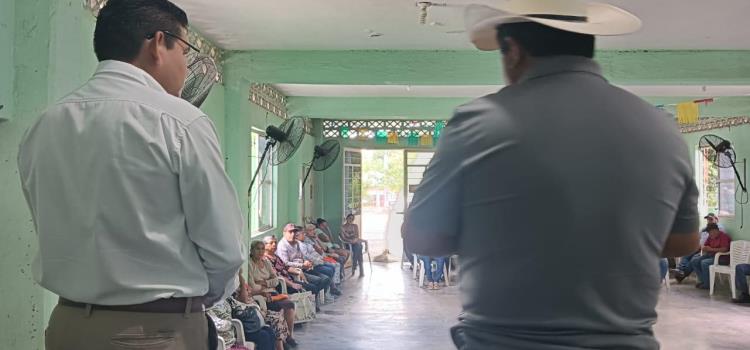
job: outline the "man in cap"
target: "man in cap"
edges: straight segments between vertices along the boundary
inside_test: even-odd
[[[680,262],[675,272],[675,278],[678,283],[680,283],[693,272],[693,268],[690,263],[692,259],[698,257],[702,253],[700,248],[690,254],[685,256],[680,259]],[[700,233],[699,246],[702,247],[709,237],[708,225],[715,224],[721,232],[725,232],[723,225],[719,224],[719,217],[713,213],[709,213],[704,217],[707,225],[702,229]]]
[[[698,245],[697,192],[688,149],[671,116],[608,82],[593,59],[595,35],[625,34],[639,29],[641,21],[629,12],[609,5],[570,0],[511,0],[497,3],[500,9],[477,5],[467,6],[467,28],[474,45],[483,50],[500,50],[507,84],[504,89],[458,107],[442,134],[434,156],[408,210],[403,228],[407,246],[419,255],[442,256],[458,253],[461,257],[461,285],[463,309],[458,325],[451,330],[453,340],[458,349],[658,349],[652,328],[660,285],[659,258],[680,256],[694,251]],[[567,267],[567,273],[549,274],[550,268]]]

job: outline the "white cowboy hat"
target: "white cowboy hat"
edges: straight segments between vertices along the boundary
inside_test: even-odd
[[[640,19],[626,10],[607,4],[574,0],[506,0],[493,7],[483,5],[471,4],[466,7],[464,16],[467,31],[471,41],[478,49],[488,51],[500,49],[496,37],[496,27],[503,23],[524,22],[533,21],[551,27],[566,31],[594,35],[618,35],[636,32],[641,26]]]

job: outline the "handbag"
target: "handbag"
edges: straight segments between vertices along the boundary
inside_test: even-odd
[[[295,308],[295,324],[307,322],[314,320],[316,318],[315,303],[315,298],[311,291],[306,291],[304,292],[295,293],[289,295],[289,299],[294,302]]]
[[[265,326],[265,323],[261,314],[260,307],[257,305],[240,303],[232,299],[231,300],[230,304],[232,308],[232,318],[238,319],[242,323],[244,331],[247,334],[258,332],[261,328]]]

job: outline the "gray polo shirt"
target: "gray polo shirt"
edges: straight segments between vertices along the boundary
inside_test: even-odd
[[[652,330],[660,282],[658,265],[662,248],[670,232],[695,232],[698,227],[697,196],[688,149],[671,116],[633,95],[606,82],[595,61],[581,57],[561,56],[539,59],[520,82],[459,107],[444,130],[434,156],[408,210],[405,231],[420,241],[439,239],[451,246],[442,251],[425,252],[420,246],[409,246],[417,253],[440,255],[456,252],[461,256],[461,284],[463,311],[453,332],[454,341],[468,349],[578,349],[583,348],[658,349]]]

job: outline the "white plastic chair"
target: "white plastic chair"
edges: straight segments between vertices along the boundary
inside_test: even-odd
[[[236,345],[244,346],[250,350],[254,350],[256,345],[252,342],[247,342],[245,338],[244,331],[241,321],[236,319],[232,319],[231,321],[234,332],[236,337],[235,344]],[[218,337],[218,341],[217,350],[226,350],[226,345],[224,341],[221,337]]]
[[[421,288],[424,285],[425,273],[429,268],[430,274],[432,271],[432,266],[428,267],[424,266],[424,262],[415,255],[415,259],[419,267],[420,272],[418,276],[419,284],[417,285]],[[446,286],[449,286],[449,279],[450,273],[449,268],[450,264],[442,266],[443,270],[443,275],[445,280]]]
[[[737,298],[736,291],[734,287],[735,279],[735,267],[739,264],[746,264],[750,263],[750,241],[737,240],[739,241],[732,241],[730,247],[730,251],[726,253],[716,253],[714,260],[714,264],[709,267],[710,285],[710,295],[714,295],[714,287],[717,274],[726,274],[730,276],[730,286],[733,298]],[[719,265],[719,256],[730,255],[730,262],[729,266],[723,265]]]
[[[412,273],[413,273],[413,277],[415,280],[419,278],[420,275],[419,272],[422,267],[419,260],[418,256],[416,254],[412,254],[413,256],[413,263],[412,263],[414,267]]]

